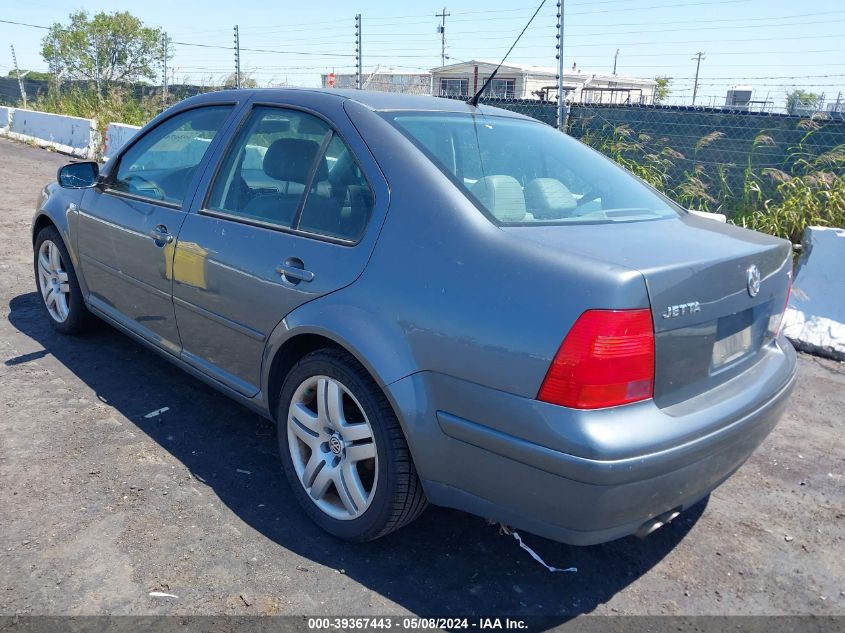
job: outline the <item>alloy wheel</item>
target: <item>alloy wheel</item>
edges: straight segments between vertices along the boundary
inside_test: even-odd
[[[360,404],[346,387],[336,379],[320,375],[307,378],[296,389],[290,403],[287,421],[288,446],[297,477],[311,500],[321,511],[335,519],[348,520],[360,517],[368,508],[376,490],[378,476],[378,458],[372,427]]]
[[[70,288],[68,278],[68,274],[64,267],[60,250],[52,240],[45,240],[40,246],[38,256],[38,270],[39,288],[46,307],[50,315],[56,322],[61,323],[65,322],[69,315]]]

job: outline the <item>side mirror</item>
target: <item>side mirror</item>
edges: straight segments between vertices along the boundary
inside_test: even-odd
[[[80,189],[92,187],[96,184],[99,174],[99,165],[95,162],[79,162],[65,165],[58,169],[57,178],[58,183],[61,187],[73,189]]]

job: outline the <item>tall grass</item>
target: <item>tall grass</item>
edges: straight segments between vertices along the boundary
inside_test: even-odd
[[[629,124],[592,126],[592,117],[584,117],[575,124],[581,127],[572,131],[584,142],[602,152],[686,208],[726,213],[733,223],[788,239],[799,244],[805,228],[812,225],[845,227],[845,144],[824,151],[817,149],[820,144],[811,142],[823,129],[823,123],[816,119],[801,120],[796,126],[803,133],[797,142],[783,149],[780,167],[758,166],[758,156],[768,148],[776,148],[775,134],[768,130],[760,130],[753,138],[741,162],[701,160],[700,153],[707,149],[710,157],[719,155],[719,142],[727,138],[725,133],[717,130],[704,135],[693,144],[687,156],[670,146],[667,137],[634,130]]]
[[[95,90],[78,85],[72,85],[59,92],[52,90],[41,94],[31,101],[29,107],[35,110],[91,119],[95,120],[98,131],[104,140],[108,123],[116,122],[142,126],[157,115],[164,108],[160,98],[150,97],[138,98],[126,87],[117,85],[109,87],[101,97]]]

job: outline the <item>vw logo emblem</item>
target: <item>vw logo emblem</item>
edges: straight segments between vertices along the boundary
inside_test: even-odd
[[[759,270],[756,265],[751,265],[747,270],[747,289],[750,296],[755,297],[759,293],[761,284],[761,275]]]
[[[330,449],[332,453],[336,455],[340,455],[343,449],[342,443],[337,436],[332,436],[329,440],[328,444]]]

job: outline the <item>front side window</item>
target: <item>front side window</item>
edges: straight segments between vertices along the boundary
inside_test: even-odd
[[[619,222],[678,217],[678,212],[672,204],[612,161],[552,127],[535,121],[485,115],[401,112],[384,114],[386,118],[427,154],[431,160],[455,182],[459,188],[497,223],[503,225],[534,225]]]
[[[176,115],[162,123],[144,135],[123,154],[110,186],[113,190],[159,201],[181,205],[197,167],[202,160],[212,141],[227,119],[232,110],[232,106],[209,106],[189,110]]]
[[[290,228],[349,241],[358,241],[371,215],[373,197],[367,182],[347,146],[323,120],[304,112],[282,108],[261,106],[255,108],[228,152],[211,188],[206,209],[282,228]]]

